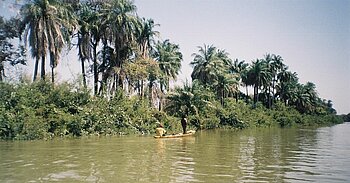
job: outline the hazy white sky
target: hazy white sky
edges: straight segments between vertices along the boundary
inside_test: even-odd
[[[261,58],[267,53],[281,54],[291,71],[297,72],[301,83],[309,81],[315,83],[320,97],[332,100],[335,108],[339,114],[350,112],[350,0],[226,0],[135,0],[139,15],[146,18],[151,18],[161,25],[157,29],[161,34],[161,39],[168,39],[172,42],[179,44],[184,57],[182,72],[179,77],[180,82],[190,78],[192,67],[188,64],[194,59],[190,55],[198,51],[197,46],[203,46],[203,44],[213,45],[228,52],[232,59],[236,58],[250,62],[254,59]],[[68,78],[74,76],[80,69],[79,62],[74,61],[76,53],[71,53],[63,57],[58,69],[58,78]],[[8,7],[3,5],[4,1],[0,0],[0,14],[4,16],[10,13]],[[32,62],[26,69],[30,74],[32,71]]]

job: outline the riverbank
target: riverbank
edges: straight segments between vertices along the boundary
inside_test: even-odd
[[[29,83],[16,84],[0,83],[0,139],[7,139],[25,140],[42,139],[51,139],[57,137],[73,137],[99,135],[153,134],[157,121],[162,122],[169,132],[176,132],[181,131],[180,118],[172,115],[171,114],[148,106],[149,102],[138,97],[129,97],[124,95],[123,92],[117,93],[115,97],[108,99],[104,97],[99,97],[91,96],[89,91],[77,87],[67,83],[59,84],[54,86],[50,83],[45,82]],[[194,129],[233,128],[240,129],[256,127],[269,127],[274,126],[287,127],[300,125],[304,126],[327,125],[337,124],[342,122],[341,118],[332,114],[313,115],[309,114],[301,114],[295,109],[288,107],[281,103],[276,103],[274,109],[268,109],[262,105],[258,105],[255,107],[240,100],[237,102],[233,99],[226,101],[225,108],[218,105],[210,110],[188,116],[189,124],[189,128]]]

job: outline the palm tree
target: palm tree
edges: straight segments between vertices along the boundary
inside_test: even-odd
[[[277,55],[273,54],[272,57],[271,69],[272,71],[272,97],[273,97],[270,105],[273,106],[275,101],[275,87],[276,83],[278,80],[277,76],[280,71],[281,73],[282,69],[286,66],[283,63],[283,58],[279,55]]]
[[[229,57],[224,57],[222,58],[218,53],[219,60],[210,63],[208,68],[210,69],[213,77],[213,79],[211,83],[211,87],[215,90],[217,94],[217,98],[219,99],[222,106],[224,106],[224,100],[228,95],[229,94],[237,93],[238,88],[238,84],[237,75],[238,74],[230,73],[231,64],[232,66],[231,60],[226,59],[226,62],[225,59]]]
[[[255,105],[258,101],[259,97],[259,89],[260,89],[269,85],[270,81],[272,76],[267,64],[263,60],[257,59],[257,60],[252,62],[252,65],[247,74],[247,81],[254,86],[254,103]]]
[[[194,59],[191,64],[194,68],[191,76],[193,80],[197,80],[206,87],[210,87],[215,90],[216,90],[217,96],[220,100],[222,105],[224,105],[224,99],[226,96],[225,92],[236,92],[238,83],[235,75],[229,72],[232,67],[232,60],[228,57],[228,53],[224,50],[218,50],[213,46],[208,46],[204,45],[204,47],[199,47],[199,54],[193,53]]]
[[[159,32],[154,30],[155,27],[160,25],[159,24],[155,24],[153,20],[151,19],[147,19],[143,18],[138,20],[136,30],[135,32],[136,36],[136,41],[138,45],[138,50],[140,53],[142,58],[148,58],[149,56],[149,54],[152,48],[152,46],[151,46],[154,41],[154,37],[159,35]]]
[[[126,75],[123,66],[132,54],[132,48],[135,41],[135,30],[138,23],[138,19],[136,15],[136,6],[129,0],[120,0],[118,1],[114,0],[105,2],[99,1],[93,2],[95,11],[96,11],[97,20],[94,24],[92,31],[93,42],[92,40],[94,63],[93,65],[94,69],[94,83],[96,92],[98,88],[98,83],[99,73],[103,74],[100,86],[99,93],[103,94],[104,88],[109,91],[114,91],[118,88],[122,88]],[[101,40],[102,45],[102,49],[97,56],[97,48]],[[98,64],[97,57],[101,61],[100,65]]]
[[[81,63],[81,70],[83,78],[83,84],[85,88],[87,87],[86,78],[85,65],[85,61],[90,60],[92,57],[91,53],[92,49],[91,43],[90,42],[92,38],[92,35],[91,30],[96,17],[93,12],[92,7],[85,3],[84,5],[83,3],[79,11],[77,12],[78,16],[78,23],[80,27],[78,31],[78,45],[77,43],[78,51],[78,55],[80,59]]]
[[[33,58],[36,58],[34,68],[33,81],[35,81],[37,77],[39,59],[43,56],[44,60],[46,56],[46,43],[45,45],[43,41],[45,41],[43,31],[44,31],[42,25],[44,23],[42,19],[40,18],[41,14],[41,10],[39,2],[35,2],[35,4],[27,4],[22,7],[21,10],[23,26],[22,30],[23,29],[25,29],[24,37],[25,39],[25,44],[26,46],[27,34],[28,36],[29,45],[31,48],[31,54]]]
[[[29,45],[31,48],[32,57],[36,58],[34,71],[34,75],[33,80],[36,80],[39,60],[41,56],[41,79],[45,80],[45,64],[46,60],[47,52],[49,52],[50,58],[50,66],[52,70],[52,82],[54,82],[54,68],[57,66],[60,54],[67,38],[65,36],[69,35],[73,28],[74,23],[71,22],[72,19],[68,4],[65,4],[55,0],[36,0],[24,5],[21,9],[22,20],[24,29],[25,29],[24,38],[29,41]]]
[[[296,85],[298,82],[298,78],[296,73],[295,72],[293,73],[290,71],[288,71],[288,67],[286,66],[284,66],[281,71],[277,74],[277,78],[279,82],[277,86],[277,90],[276,95],[278,95],[281,101],[282,100],[287,105],[288,100],[292,97],[289,96],[293,95],[294,89],[295,87],[296,89]]]
[[[316,89],[316,85],[315,84],[311,82],[307,82],[304,86],[305,90],[309,95],[312,99],[314,102],[318,96]]]
[[[175,87],[174,91],[168,93],[167,97],[167,101],[168,101],[165,107],[165,110],[169,113],[179,117],[187,116],[192,115],[197,115],[207,107],[214,107],[213,103],[212,102],[214,98],[214,97],[211,92],[202,86],[204,85],[198,84],[197,85],[198,81],[194,81],[191,86],[186,82],[183,87]]]
[[[106,19],[107,15],[101,11],[104,10],[103,6],[106,5],[102,2],[96,1],[97,2],[91,1],[87,2],[87,6],[91,8],[91,11],[89,15],[89,29],[91,36],[89,41],[92,46],[92,58],[93,62],[92,66],[93,74],[94,95],[98,95],[98,81],[99,77],[98,66],[99,68],[98,59],[98,53],[97,49],[100,43],[102,36],[102,32],[107,30],[106,29]],[[108,3],[110,2],[106,2],[104,3]]]
[[[176,81],[176,78],[179,73],[181,66],[181,62],[183,59],[182,53],[180,51],[179,45],[172,43],[167,39],[168,40],[162,41],[164,42],[158,41],[155,46],[155,49],[152,56],[157,60],[161,71],[162,71],[164,78],[162,78],[161,85],[161,89],[163,93],[164,91],[164,84],[166,87],[167,91],[169,91],[169,84],[171,79]]]
[[[198,47],[199,49],[199,53],[195,53],[191,55],[194,56],[194,59],[190,64],[194,67],[191,76],[192,80],[197,80],[206,86],[213,82],[214,76],[215,78],[215,73],[213,72],[215,68],[213,68],[219,60],[217,56],[217,49],[213,45],[209,46],[208,45],[204,45],[204,47]]]
[[[193,116],[191,118],[194,120],[190,120],[192,124],[199,128],[203,125],[202,120],[206,120],[205,118],[200,116],[207,116],[207,111],[212,111],[217,109],[217,106],[214,93],[208,88],[204,87],[198,80],[193,81],[191,86],[186,82],[183,87],[175,87],[175,89],[167,94],[167,102],[165,106],[165,111],[169,114],[179,117],[184,117]]]
[[[237,74],[233,74],[224,72],[222,73],[218,73],[218,77],[216,85],[214,85],[215,88],[217,92],[217,94],[220,100],[221,105],[224,106],[225,106],[225,99],[228,95],[230,93],[236,93],[236,96],[238,91],[237,85],[238,87],[238,83]]]
[[[299,83],[297,83],[294,91],[292,97],[290,97],[291,103],[291,105],[294,105],[299,112],[303,113],[307,113],[312,111],[313,103],[312,99],[313,100],[308,92],[308,88],[303,85]]]
[[[179,117],[186,116],[193,114],[195,115],[198,114],[198,107],[194,105],[195,101],[195,96],[193,93],[192,87],[188,85],[184,85],[184,88],[178,87],[175,88],[174,92],[169,93],[168,97],[167,95],[168,102],[165,108],[167,112],[171,112],[169,113],[174,115]]]
[[[274,54],[266,54],[262,60],[266,65],[268,69],[271,74],[271,81],[268,82],[264,87],[264,92],[266,95],[265,101],[267,105],[268,108],[271,108],[271,88],[273,84],[273,82],[274,76],[276,72],[274,67],[273,66],[272,62]]]
[[[159,98],[159,110],[162,110],[163,100],[163,96],[165,92],[164,90],[164,86],[166,86],[166,91],[169,91],[170,83],[171,79],[175,80],[181,68],[182,54],[180,51],[179,45],[171,43],[168,39],[164,41],[163,42],[159,41],[156,43],[155,48],[152,55],[157,61],[161,72],[160,83],[160,88],[161,92]]]
[[[159,93],[154,91],[154,86],[156,85],[156,81],[159,77],[160,73],[160,69],[158,64],[159,63],[152,59],[149,59],[147,69],[149,84],[149,97],[148,95],[149,101],[149,106],[152,107],[153,107],[154,99],[154,93]]]
[[[116,81],[119,87],[123,85],[122,71],[123,65],[128,58],[130,56],[133,42],[135,38],[134,32],[138,24],[138,19],[136,15],[136,7],[131,0],[120,0],[118,1],[113,1],[109,4],[105,4],[105,9],[103,13],[106,15],[106,27],[104,37],[105,41],[107,40],[113,44],[114,50],[115,59],[114,63],[111,63],[110,66],[106,72],[110,76],[115,75]],[[119,73],[113,72],[113,70],[119,71]],[[115,66],[118,69],[114,69]]]
[[[158,78],[159,73],[154,65],[155,65],[154,61],[149,58],[149,54],[151,50],[151,45],[154,41],[154,37],[158,35],[160,33],[154,30],[155,26],[159,26],[158,25],[157,23],[156,25],[152,19],[145,19],[143,18],[138,20],[135,33],[136,41],[136,42],[138,46],[138,52],[136,52],[140,54],[137,56],[147,61],[149,61],[149,66],[151,66],[147,69],[150,71],[149,74],[148,78],[149,82],[148,86],[149,92],[149,102],[150,106],[152,106],[153,100],[153,87],[155,84],[155,82]],[[141,89],[143,92],[143,80],[141,80]],[[157,68],[159,68],[158,65]]]
[[[246,64],[244,60],[240,61],[237,59],[235,59],[233,63],[231,68],[231,72],[236,74],[237,75],[237,79],[239,84],[242,83],[242,84],[244,83],[246,87],[246,89],[248,88],[246,82],[245,84],[246,79],[247,69],[249,65],[247,62]],[[236,102],[238,102],[238,98],[239,92],[240,92],[238,88],[236,88]],[[246,91],[246,97],[248,97],[248,91]]]
[[[232,67],[232,61],[229,57],[229,53],[222,49],[218,49],[216,55],[217,53],[217,58],[221,60],[225,66],[225,67],[229,67],[228,69]]]
[[[317,104],[318,95],[316,90],[316,86],[315,84],[311,82],[307,82],[304,86],[303,84],[303,90],[305,94],[308,98],[309,103],[308,108],[309,111],[307,112],[312,112],[314,111]]]

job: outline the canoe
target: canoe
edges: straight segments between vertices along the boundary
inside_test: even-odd
[[[195,131],[189,131],[188,133],[184,134],[181,133],[177,134],[170,135],[160,136],[154,136],[154,138],[178,138],[182,137],[191,136],[195,134]]]

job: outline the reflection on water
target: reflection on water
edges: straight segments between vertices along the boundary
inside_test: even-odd
[[[240,131],[218,130],[197,132],[196,136],[176,139],[154,139],[150,137],[128,137],[92,138],[69,140],[37,141],[7,142],[0,142],[0,182],[135,182],[346,182],[350,180],[350,124],[346,123],[337,126],[314,129],[256,129]]]

